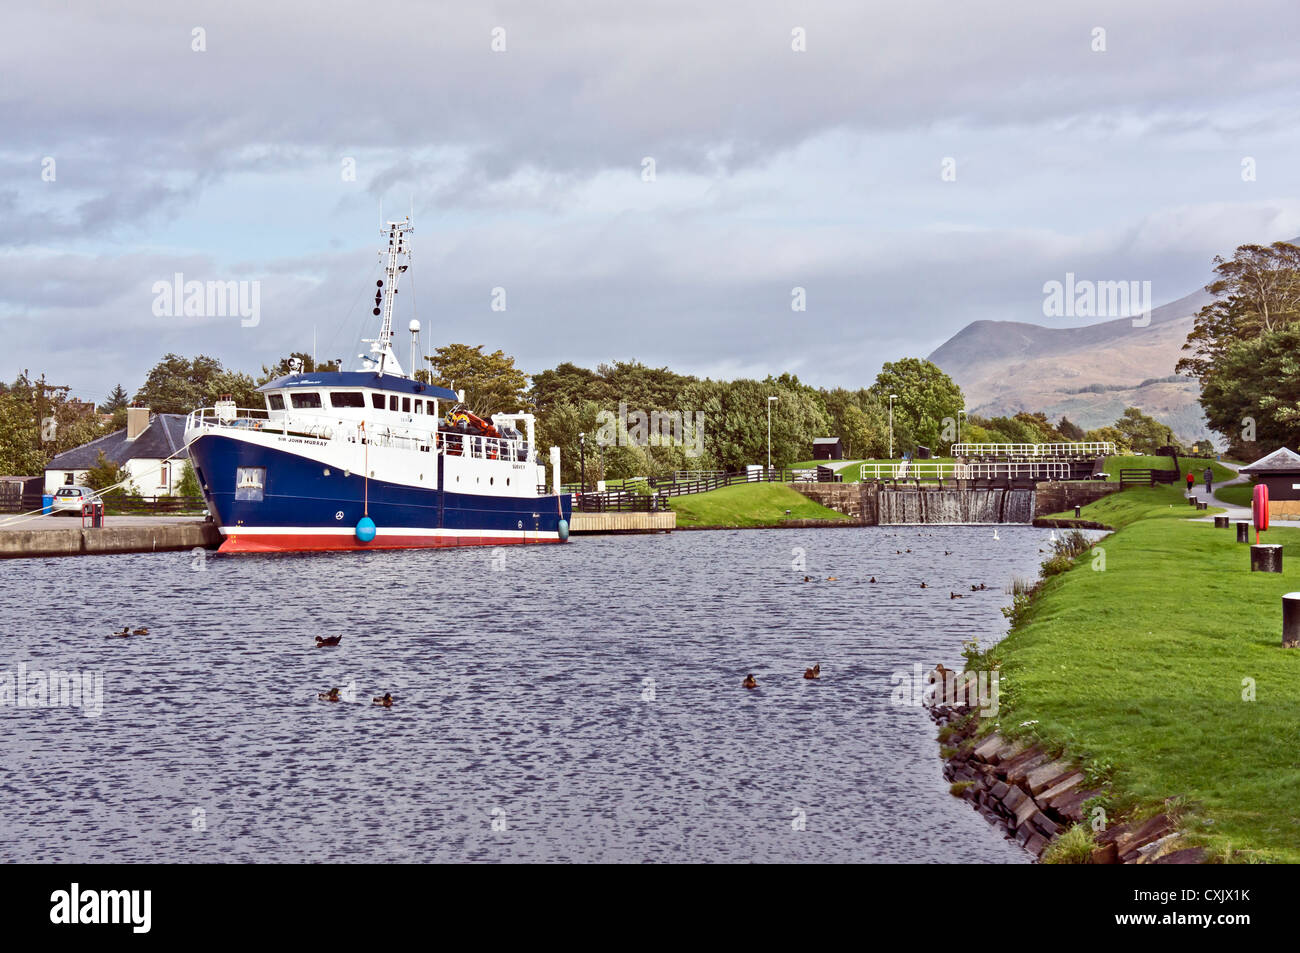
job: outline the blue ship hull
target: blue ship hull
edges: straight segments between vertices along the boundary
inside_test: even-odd
[[[522,498],[449,492],[394,483],[333,470],[328,475],[320,460],[209,432],[191,443],[190,454],[210,509],[225,538],[222,552],[272,552],[412,548],[564,542],[571,514],[570,494]],[[240,468],[265,468],[265,484],[252,493],[236,490],[236,474]],[[375,525],[374,537],[364,542],[357,526],[366,515]],[[440,488],[445,457],[432,453],[430,463],[436,463]]]

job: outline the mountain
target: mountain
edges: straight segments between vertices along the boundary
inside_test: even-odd
[[[1111,424],[1128,405],[1137,407],[1169,426],[1180,440],[1188,442],[1210,436],[1197,400],[1200,387],[1192,380],[1170,380],[1196,313],[1214,297],[1203,289],[1152,310],[1148,327],[1134,327],[1132,318],[1121,318],[1084,326],[1054,328],[1022,322],[981,320],[971,323],[929,355],[930,360],[950,375],[964,391],[969,411],[985,416],[1009,415],[1021,411],[1044,411],[1053,421],[1064,415],[1086,429]]]

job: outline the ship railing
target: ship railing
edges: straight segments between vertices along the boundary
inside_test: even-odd
[[[478,459],[503,460],[514,462],[525,462],[529,453],[525,441],[517,439],[490,437],[480,435],[445,431],[438,434],[439,452],[449,456],[460,456]]]
[[[364,427],[361,422],[341,421],[337,416],[289,411],[276,412],[274,417],[265,409],[235,408],[204,408],[187,415],[187,430],[202,427],[262,430],[323,440],[344,440],[373,446],[427,452],[435,451],[448,455],[490,460],[527,461],[530,451],[525,440],[435,430],[406,432],[372,422]]]

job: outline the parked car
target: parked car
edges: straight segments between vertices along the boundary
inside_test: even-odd
[[[85,487],[73,486],[64,486],[59,489],[54,496],[51,512],[54,515],[65,512],[81,515],[83,503],[96,502],[100,499],[97,493],[93,490]]]

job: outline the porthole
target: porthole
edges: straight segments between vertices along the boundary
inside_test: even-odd
[[[494,485],[494,477],[492,478],[490,478],[490,485]]]
[[[509,486],[510,484],[510,479],[508,476],[506,479],[506,485]]]

